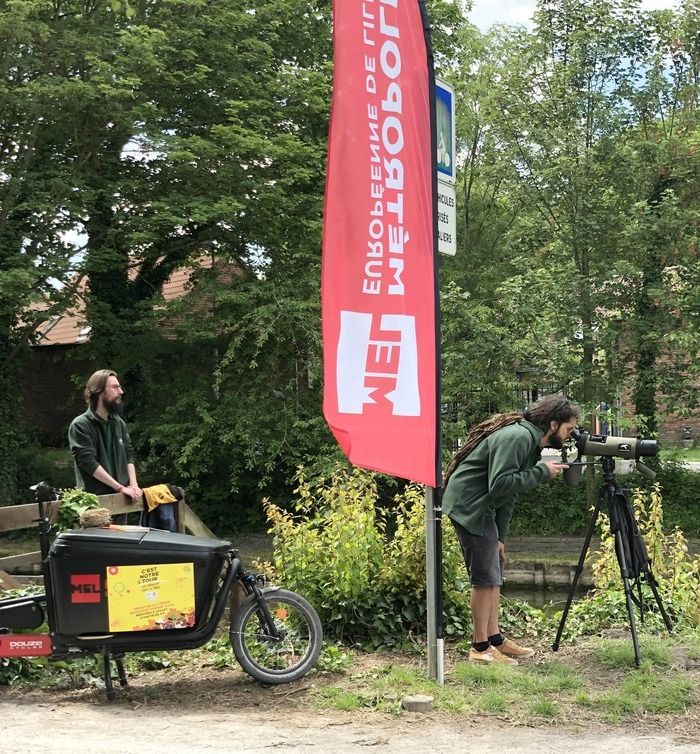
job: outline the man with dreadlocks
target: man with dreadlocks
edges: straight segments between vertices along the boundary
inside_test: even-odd
[[[543,447],[561,448],[578,421],[578,408],[559,395],[550,395],[522,413],[498,414],[476,426],[448,466],[445,476],[442,510],[454,524],[470,577],[473,638],[469,659],[476,662],[518,665],[518,659],[534,656],[534,650],[521,646],[501,635],[499,624],[499,606],[505,550],[504,544],[513,511],[516,495],[533,489],[540,484],[558,475],[568,465],[540,459]]]

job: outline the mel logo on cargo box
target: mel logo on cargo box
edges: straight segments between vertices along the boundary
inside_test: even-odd
[[[101,579],[99,574],[71,574],[70,578],[71,588],[71,603],[98,603],[102,601],[101,590]]]

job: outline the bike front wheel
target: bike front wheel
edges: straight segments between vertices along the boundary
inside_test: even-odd
[[[313,667],[320,653],[322,641],[322,628],[317,613],[307,600],[291,591],[274,588],[263,590],[260,597],[254,594],[248,596],[242,603],[232,618],[230,630],[230,641],[237,660],[243,669],[256,680],[268,684],[279,684],[295,681],[302,677]],[[274,625],[274,631],[270,625],[270,619]],[[263,601],[266,609],[260,605]]]

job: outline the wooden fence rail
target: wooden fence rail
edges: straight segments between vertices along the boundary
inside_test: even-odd
[[[38,526],[38,507],[36,503],[0,507],[0,533],[32,528]],[[41,564],[41,555],[39,550],[0,558],[0,588],[16,586],[19,580],[8,575],[5,571],[20,568],[30,571]],[[202,537],[216,539],[216,535],[203,523],[187,504],[184,497],[181,501],[174,503],[177,526],[180,533],[189,533]],[[143,500],[135,502],[121,493],[99,496],[100,507],[107,508],[112,514],[133,513],[141,513],[143,506]],[[47,503],[47,508],[50,521],[55,521],[57,513],[57,502]]]

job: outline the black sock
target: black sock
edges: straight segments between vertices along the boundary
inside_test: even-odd
[[[488,637],[489,644],[495,647],[497,647],[503,644],[504,640],[502,636],[499,631],[499,633]]]
[[[474,642],[473,641],[472,646],[476,651],[481,652],[486,651],[489,647],[489,641],[485,641],[483,642]]]

